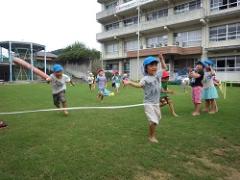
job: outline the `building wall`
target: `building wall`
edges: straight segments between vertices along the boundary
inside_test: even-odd
[[[214,11],[210,11],[210,0],[201,0],[202,7],[195,10],[177,14],[174,11],[174,6],[191,1],[185,0],[175,1],[175,3],[167,4],[165,1],[154,2],[148,6],[144,7],[141,13],[140,36],[140,48],[147,49],[147,38],[156,35],[168,35],[168,41],[167,45],[171,46],[175,45],[174,40],[174,33],[197,30],[201,30],[201,41],[200,45],[202,48],[201,54],[193,55],[193,58],[198,59],[210,57],[235,56],[240,54],[240,39],[221,41],[216,41],[214,42],[209,40],[209,30],[211,27],[234,23],[240,23],[240,1],[238,7],[230,8],[224,10]],[[97,18],[102,25],[103,32],[97,34],[97,39],[103,44],[102,48],[103,60],[107,61],[112,59],[121,62],[125,59],[130,59],[130,78],[135,79],[137,78],[137,62],[136,58],[127,58],[127,54],[124,50],[125,42],[133,38],[137,39],[137,33],[138,28],[136,24],[125,28],[123,22],[124,19],[133,15],[137,15],[137,11],[134,9],[115,15],[108,10],[109,14],[104,18],[101,19],[98,12]],[[147,13],[161,8],[161,9],[168,8],[168,15],[152,21],[146,21]],[[218,72],[220,79],[225,80],[231,80],[231,79],[240,81],[239,72]],[[105,53],[106,50],[104,45],[110,41],[114,41],[118,43],[118,53],[110,54],[111,55]],[[104,25],[115,21],[120,21],[118,29],[107,31],[105,31]],[[169,63],[171,68],[171,72],[174,73],[174,64],[175,59],[181,59],[180,56],[175,54],[173,59],[169,59]],[[190,57],[185,57],[185,60],[182,57],[182,61],[188,61]],[[229,51],[224,48],[216,50],[221,47],[229,47]],[[141,77],[141,73],[139,73],[139,77]]]

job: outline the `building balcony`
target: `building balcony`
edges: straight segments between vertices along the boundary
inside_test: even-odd
[[[175,14],[165,17],[160,18],[156,20],[148,21],[142,21],[140,24],[140,32],[146,32],[156,30],[165,26],[167,26],[174,29],[175,28],[183,26],[198,24],[200,24],[200,19],[204,18],[205,17],[205,13],[204,9],[199,9],[197,10],[196,10],[180,14]],[[107,31],[100,33],[97,34],[97,40],[101,42],[101,41],[110,40],[116,38],[121,38],[136,34],[138,30],[138,26],[139,25],[135,24],[127,27],[120,27],[119,29],[115,29],[110,31]]]
[[[96,16],[97,21],[101,22],[103,19],[107,20],[107,22],[109,18],[109,20],[114,17],[115,12],[115,8],[109,8],[111,9],[107,9],[97,13]]]
[[[207,15],[209,20],[211,21],[212,20],[214,21],[219,19],[228,18],[238,18],[240,13],[240,6],[237,6],[237,7],[225,9],[226,10],[217,10],[209,11]]]
[[[223,51],[225,48],[225,50],[229,49],[227,50],[233,49],[237,49],[236,47],[240,48],[238,47],[240,46],[239,41],[240,41],[239,39],[235,39],[235,40],[218,41],[210,41],[208,45],[208,48],[206,48],[210,51],[218,50],[222,49]]]

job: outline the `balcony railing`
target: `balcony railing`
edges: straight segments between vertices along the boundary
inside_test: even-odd
[[[158,19],[150,21],[142,21],[140,24],[140,31],[146,31],[152,29],[154,29],[165,26],[169,26],[182,23],[199,20],[205,17],[205,13],[203,7],[202,9],[198,9],[194,11],[184,13],[180,14],[174,14],[166,17],[162,17]],[[127,27],[120,27],[119,29],[115,29],[110,31],[106,31],[97,34],[97,40],[101,41],[102,40],[115,37],[122,36],[133,33],[136,33],[138,30],[138,26],[139,25],[135,24]]]

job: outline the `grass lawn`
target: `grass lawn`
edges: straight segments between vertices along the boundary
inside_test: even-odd
[[[0,179],[22,179],[26,180],[31,179],[82,179],[86,180],[103,179],[134,179],[138,180],[147,179],[181,179],[185,180],[192,179],[208,179],[240,179],[240,88],[228,88],[227,100],[220,98],[218,102],[220,112],[214,115],[203,114],[198,117],[191,117],[192,107],[190,94],[184,94],[179,87],[173,86],[169,87],[176,90],[176,95],[171,96],[176,106],[176,110],[180,117],[174,119],[169,113],[167,107],[162,108],[163,117],[157,131],[159,144],[152,144],[147,141],[147,121],[142,107],[117,110],[88,110],[70,111],[70,115],[66,117],[60,112],[51,112],[16,115],[2,115],[0,118],[8,123],[9,127],[4,129],[0,129]],[[6,85],[0,86],[0,112],[12,111],[53,108],[50,85],[45,84],[30,84],[26,85]],[[69,106],[93,106],[124,105],[141,103],[143,94],[142,90],[128,87],[121,90],[120,95],[105,98],[103,103],[96,102],[96,92],[89,92],[87,85],[78,85],[74,87],[68,87],[67,96]]]

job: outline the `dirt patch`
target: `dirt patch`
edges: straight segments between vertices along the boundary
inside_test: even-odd
[[[229,167],[219,164],[215,163],[211,161],[205,157],[199,158],[194,157],[193,160],[195,160],[201,162],[205,167],[215,170],[219,172],[223,172],[227,175],[221,179],[230,180],[239,180],[240,178],[240,172],[238,170],[231,167]]]
[[[134,179],[137,180],[170,180],[172,176],[170,176],[172,175],[168,173],[161,170],[162,171],[158,170],[153,170],[151,171],[142,171],[137,174]]]

